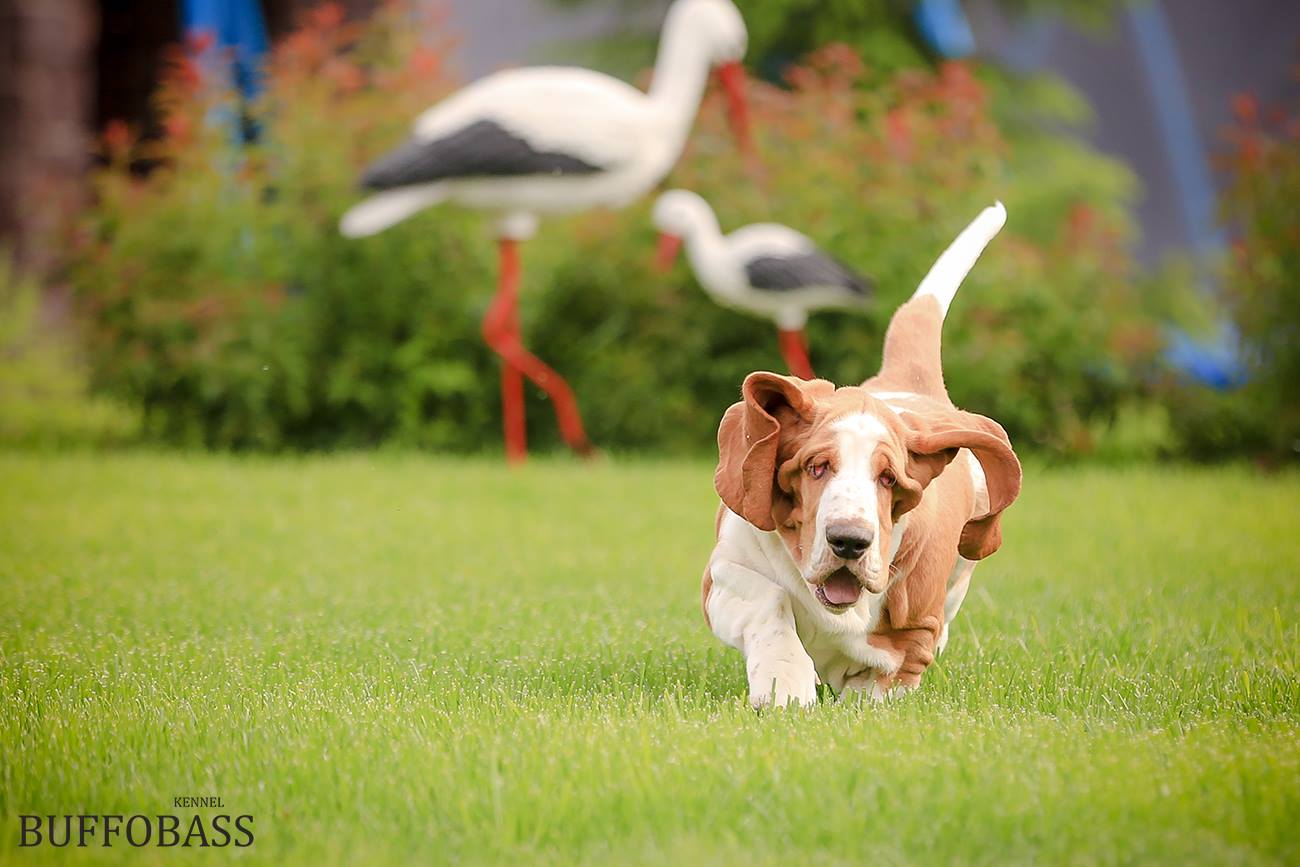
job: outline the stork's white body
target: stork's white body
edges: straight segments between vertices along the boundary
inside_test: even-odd
[[[619,207],[634,201],[668,172],[681,154],[694,112],[684,117],[686,107],[657,101],[624,82],[586,69],[547,67],[506,71],[477,82],[421,116],[415,124],[416,136],[434,140],[478,119],[490,119],[526,141],[536,150],[567,153],[604,169],[589,175],[454,180],[443,182],[447,197],[472,207],[499,210],[524,210],[542,213],[570,212],[596,206]]]
[[[376,233],[426,207],[446,200],[505,216],[501,226],[502,236],[520,239],[531,234],[538,215],[626,205],[642,195],[667,174],[681,154],[714,64],[743,57],[747,39],[743,23],[730,0],[679,0],[668,10],[650,92],[646,94],[618,79],[582,68],[538,67],[501,71],[470,85],[422,114],[414,125],[412,140],[432,143],[480,121],[491,122],[535,151],[569,156],[598,168],[590,173],[519,174],[497,177],[450,178],[381,191],[350,210],[341,223],[342,233],[354,237]]]
[[[663,194],[655,208],[655,221],[661,231],[682,239],[688,261],[700,285],[717,303],[771,319],[783,330],[801,329],[805,325],[809,311],[825,308],[854,306],[864,300],[840,285],[813,281],[785,291],[773,291],[754,288],[747,272],[748,264],[764,258],[791,259],[822,254],[809,237],[785,225],[770,223],[751,224],[724,235],[713,211],[701,197],[688,191],[674,190]]]
[[[799,290],[796,298],[757,291],[750,286],[743,264],[759,257],[779,257],[813,253],[817,249],[811,239],[795,230],[779,224],[762,223],[748,225],[725,235],[702,234],[686,240],[686,255],[701,286],[720,304],[772,319],[780,328],[788,330],[804,327],[809,310],[844,305],[844,293],[836,287],[812,286]]]

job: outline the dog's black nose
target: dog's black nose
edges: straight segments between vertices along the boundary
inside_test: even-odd
[[[872,543],[874,535],[871,529],[856,526],[846,527],[831,526],[827,529],[826,538],[828,544],[837,557],[847,560],[854,560],[860,557]]]

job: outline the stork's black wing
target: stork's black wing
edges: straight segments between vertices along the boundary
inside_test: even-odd
[[[744,267],[750,284],[756,289],[772,291],[786,291],[817,287],[837,287],[853,294],[865,297],[869,293],[870,282],[834,258],[818,250],[807,253],[777,256],[763,256],[748,261]]]
[[[526,175],[552,175],[589,174],[602,171],[601,167],[571,154],[539,150],[493,121],[479,120],[453,133],[429,142],[411,140],[382,157],[364,172],[361,183],[367,189],[382,190],[451,178],[516,177]]]

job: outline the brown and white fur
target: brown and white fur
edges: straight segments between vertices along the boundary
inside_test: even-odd
[[[1004,429],[991,419],[956,409],[947,395],[941,369],[940,340],[943,320],[959,285],[1007,217],[1001,203],[986,209],[943,253],[911,298],[895,312],[886,335],[881,371],[861,385],[837,388],[831,383],[756,371],[744,380],[741,400],[728,409],[721,422],[715,486],[723,504],[718,515],[716,544],[703,579],[705,618],[720,639],[744,653],[752,705],[814,704],[819,681],[835,691],[862,690],[877,698],[919,685],[922,674],[947,641],[949,626],[964,598],[976,563],[1000,547],[1000,514],[1020,493],[1021,469]]]

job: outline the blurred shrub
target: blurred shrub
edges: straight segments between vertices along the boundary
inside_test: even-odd
[[[442,207],[368,240],[350,243],[336,236],[336,218],[356,197],[353,181],[366,161],[404,136],[410,119],[453,87],[429,23],[394,5],[358,31],[327,5],[275,51],[264,99],[243,109],[186,55],[176,55],[158,99],[168,133],[162,142],[140,144],[123,129],[108,130],[108,165],[98,178],[99,203],[83,234],[75,277],[96,325],[93,346],[98,382],[143,407],[148,432],[175,441],[230,447],[282,448],[395,442],[462,451],[498,446],[496,363],[477,337],[494,282],[492,246],[482,220]],[[708,98],[691,144],[670,183],[695,189],[713,203],[725,228],[771,219],[797,226],[879,282],[879,304],[865,315],[819,314],[808,328],[814,363],[821,374],[844,383],[874,373],[887,317],[961,228],[995,198],[1007,203],[1011,219],[959,296],[945,334],[946,371],[956,401],[1002,420],[1022,444],[1060,453],[1090,453],[1115,429],[1126,444],[1162,429],[1130,412],[1160,339],[1146,297],[1136,290],[1127,245],[1133,179],[1120,165],[1066,139],[1005,138],[986,80],[967,64],[884,75],[866,68],[851,49],[826,47],[789,72],[787,88],[755,84],[752,95],[766,174],[755,182],[727,140],[719,101]],[[530,346],[572,380],[595,440],[603,447],[701,452],[710,450],[718,419],[751,369],[782,369],[772,326],[712,306],[682,269],[668,279],[650,272],[649,200],[627,210],[549,222],[525,251],[524,324]],[[530,433],[537,444],[556,442],[550,408],[530,389]],[[244,149],[219,122],[243,110],[261,131],[260,143]],[[1040,100],[1076,116],[1082,107],[1049,90]],[[161,166],[142,180],[129,167],[143,155]]]
[[[0,256],[0,445],[38,448],[105,445],[125,442],[136,434],[136,417],[127,407],[88,393],[88,375],[84,361],[76,351],[74,335],[42,317],[40,292],[35,283],[19,277],[7,256]]]
[[[774,63],[799,60],[811,49],[833,42],[846,42],[878,68],[887,72],[929,65],[934,53],[921,39],[914,18],[916,3],[900,3],[893,0],[734,0],[744,15],[750,38],[750,57]],[[994,0],[1007,16],[1019,18],[1041,15],[1066,17],[1072,22],[1096,28],[1103,27],[1128,0]]]
[[[1152,393],[1169,414],[1176,452],[1197,459],[1215,460],[1246,455],[1267,466],[1300,454],[1300,213],[1295,204],[1300,198],[1300,115],[1280,109],[1262,110],[1253,96],[1241,95],[1234,100],[1234,122],[1225,129],[1225,148],[1218,155],[1218,166],[1225,180],[1220,197],[1221,215],[1232,239],[1217,281],[1219,292],[1182,292],[1168,299],[1176,321],[1190,334],[1214,341],[1219,333],[1235,333],[1244,364],[1244,382],[1236,387],[1217,391],[1166,373],[1156,379]],[[1156,286],[1191,284],[1190,274],[1155,281]]]
[[[324,5],[276,49],[268,67],[265,93],[254,105],[240,106],[222,84],[220,58],[204,45],[191,45],[171,57],[156,100],[166,133],[159,141],[137,142],[123,126],[109,127],[103,139],[108,164],[95,178],[98,203],[83,229],[73,276],[94,325],[92,344],[98,383],[142,406],[147,434],[180,443],[263,448],[365,445],[391,440],[439,448],[471,448],[495,427],[489,356],[477,338],[477,321],[486,307],[487,249],[474,220],[448,209],[432,220],[404,225],[364,244],[346,243],[336,233],[337,216],[354,200],[357,166],[402,135],[415,113],[445,95],[454,84],[443,66],[446,44],[430,39],[438,23],[399,4],[388,7],[363,29],[345,23],[338,5]],[[239,117],[260,132],[257,144],[243,145],[232,132]],[[146,177],[132,170],[142,159],[158,165]]]
[[[1222,158],[1228,181],[1222,200],[1224,216],[1235,236],[1223,282],[1228,308],[1242,338],[1250,368],[1250,382],[1237,394],[1201,401],[1194,407],[1199,424],[1187,424],[1188,446],[1197,453],[1214,453],[1228,449],[1253,451],[1260,456],[1294,455],[1300,448],[1300,113],[1278,109],[1263,112],[1253,96],[1241,95],[1235,100],[1235,123],[1227,134],[1228,148]]]

